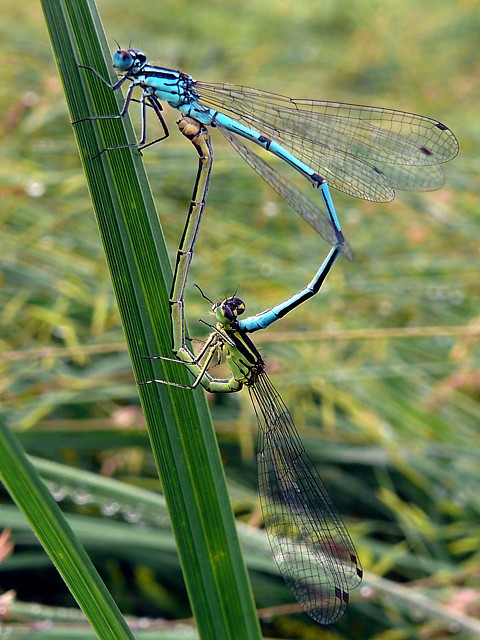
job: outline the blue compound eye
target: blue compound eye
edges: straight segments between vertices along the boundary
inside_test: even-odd
[[[126,72],[132,67],[134,63],[134,59],[130,52],[126,50],[119,50],[114,54],[113,61],[113,66],[120,71]]]

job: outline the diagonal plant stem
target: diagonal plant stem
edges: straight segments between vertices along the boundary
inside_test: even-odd
[[[131,640],[133,636],[111,596],[91,562],[84,549],[78,541],[55,501],[48,491],[35,468],[27,457],[14,433],[4,425],[0,425],[0,478],[14,500],[29,522],[36,535],[84,612],[100,640]]]
[[[139,389],[153,451],[163,486],[193,612],[202,638],[254,639],[260,636],[252,595],[239,545],[217,444],[203,393],[158,385],[148,385]],[[171,349],[171,331],[168,294],[171,280],[171,269],[162,233],[140,157],[135,150],[119,149],[92,159],[104,146],[124,144],[133,140],[133,131],[128,120],[103,121],[99,122],[84,122],[74,127],[115,292],[136,379],[145,380],[153,377],[150,363],[142,357],[146,354],[168,354]],[[88,74],[77,65],[93,66],[105,77],[112,77],[108,47],[94,3],[87,0],[43,0],[42,4],[73,122],[93,113],[104,114],[118,113],[120,99],[92,74]],[[162,373],[166,379],[188,383],[187,373],[166,361]]]

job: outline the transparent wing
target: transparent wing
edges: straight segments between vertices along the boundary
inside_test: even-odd
[[[439,188],[445,181],[440,165],[454,158],[458,152],[458,143],[452,132],[444,125],[436,120],[416,114],[369,106],[309,100],[297,100],[247,87],[227,84],[210,84],[196,81],[195,86],[201,104],[227,114],[265,136],[275,140],[325,178],[330,186],[356,197],[381,202],[392,200],[396,189],[425,191]]]
[[[329,245],[334,245],[337,241],[335,231],[326,211],[321,207],[315,204],[298,189],[287,180],[271,166],[265,162],[242,142],[239,138],[227,130],[222,128],[222,132],[230,143],[240,155],[275,191],[279,195],[316,231],[320,234]],[[349,260],[353,260],[353,254],[347,242],[342,252]]]
[[[307,456],[288,410],[266,374],[261,373],[254,385],[248,387],[259,423],[258,470],[260,496],[266,530],[276,562],[283,577],[306,612],[320,624],[332,623],[343,614],[349,600],[349,590],[357,586],[362,578],[362,570],[354,545],[340,516],[337,512],[314,466]]]

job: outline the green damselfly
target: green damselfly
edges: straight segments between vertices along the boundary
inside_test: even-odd
[[[247,333],[263,328],[256,323],[253,329],[242,325],[239,317],[245,310],[245,303],[235,295],[214,303],[212,309],[216,325],[209,325],[212,331],[197,354],[188,347],[185,329],[184,293],[208,190],[213,157],[213,152],[208,131],[198,122],[185,117],[179,124],[181,131],[191,139],[199,154],[199,169],[186,224],[178,252],[171,292],[171,308],[174,358],[159,356],[145,356],[150,359],[171,360],[184,364],[195,378],[191,386],[156,378],[138,384],[160,383],[191,389],[200,385],[212,393],[234,393],[247,386],[255,411],[259,428],[257,457],[259,490],[265,527],[275,559],[281,574],[306,612],[320,624],[331,624],[342,615],[349,601],[349,592],[360,583],[363,574],[356,550],[346,528],[313,464],[307,456],[290,414],[266,373],[264,360]],[[230,370],[229,378],[214,378],[209,370],[219,357],[224,358]],[[304,301],[297,294],[281,305],[286,313]],[[323,270],[318,289],[328,271],[332,262]]]

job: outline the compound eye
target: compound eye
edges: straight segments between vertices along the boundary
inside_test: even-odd
[[[243,314],[245,310],[245,304],[239,297],[233,296],[224,301],[222,308],[225,315],[231,322],[235,321],[238,316]]]
[[[236,316],[241,315],[245,312],[246,306],[244,302],[240,298],[236,297],[234,299],[236,312]]]
[[[113,64],[115,68],[121,71],[128,71],[132,67],[133,63],[133,58],[130,52],[126,50],[119,49],[114,55],[113,60]]]
[[[234,315],[236,317],[243,314],[246,308],[245,303],[241,299],[236,296],[232,296],[225,301],[231,311]]]

